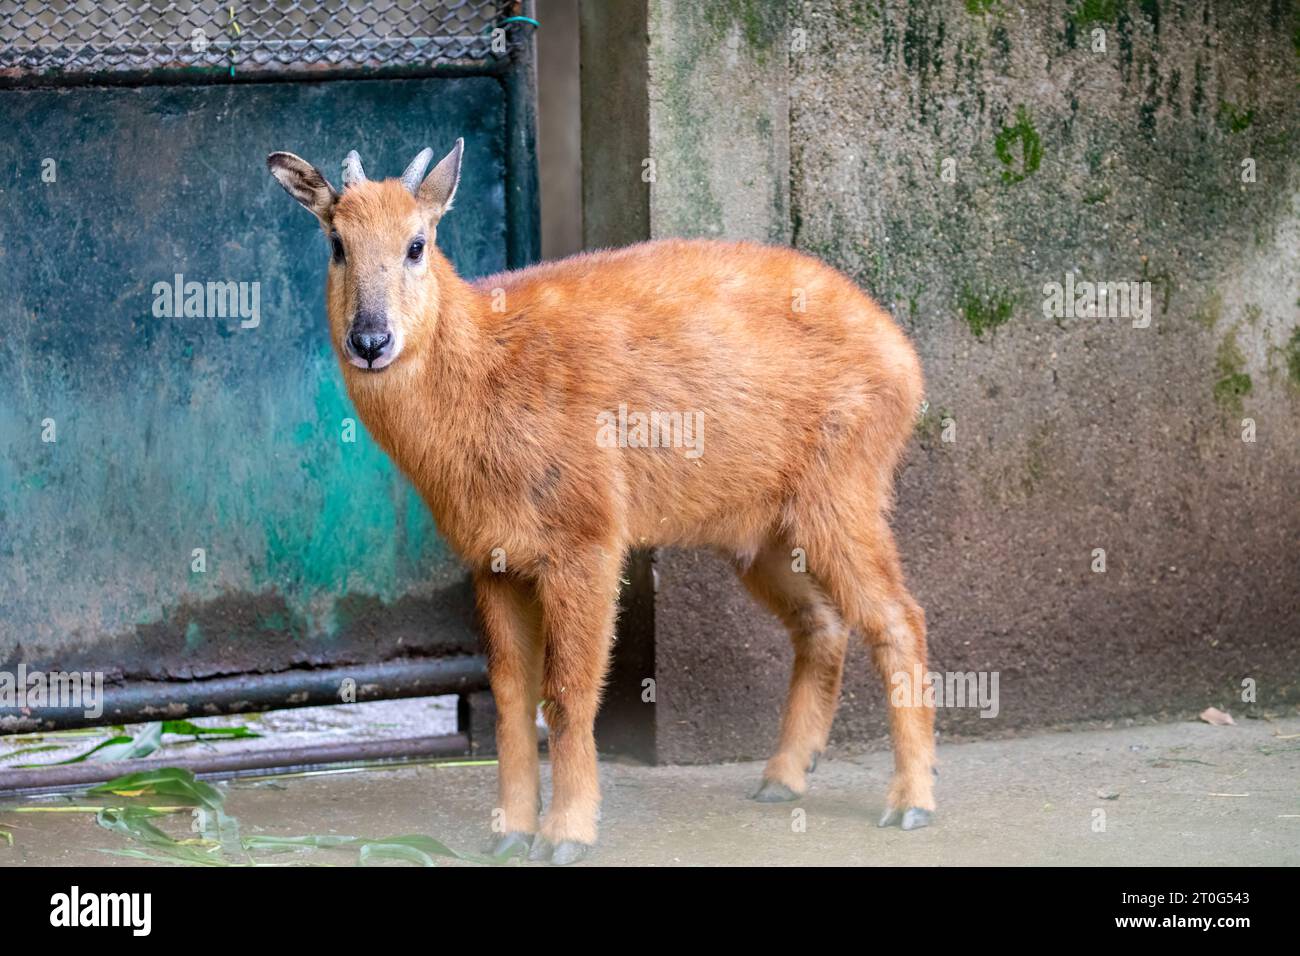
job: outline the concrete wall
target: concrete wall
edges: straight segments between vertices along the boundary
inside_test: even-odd
[[[588,224],[645,194],[649,221],[637,236],[702,235],[787,241],[842,268],[892,311],[916,341],[928,376],[929,407],[900,478],[895,523],[913,591],[929,612],[932,669],[999,672],[1000,716],[982,720],[972,708],[940,711],[940,734],[985,734],[1086,720],[1191,714],[1210,704],[1242,712],[1241,681],[1254,679],[1264,712],[1296,700],[1300,660],[1300,423],[1300,138],[1295,90],[1300,20],[1294,3],[1079,1],[1075,2],[675,2],[583,4],[584,164],[607,139],[645,143],[655,181],[638,182],[643,157],[624,149],[583,190]],[[659,552],[653,626],[658,758],[683,761],[765,755],[774,742],[791,653],[782,630],[751,605],[726,566],[708,554]],[[1141,316],[1045,318],[1045,283],[1068,281],[1150,282],[1148,326]],[[857,746],[884,733],[884,695],[862,648],[852,649],[835,742]],[[649,107],[645,115],[597,112],[586,97],[605,89],[611,71]],[[640,49],[607,45],[596,30],[644,17],[644,68],[628,60]]]

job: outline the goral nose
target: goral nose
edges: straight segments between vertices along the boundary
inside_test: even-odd
[[[351,347],[358,356],[371,363],[380,356],[391,341],[391,334],[384,332],[379,333],[354,331],[350,334],[349,339]]]

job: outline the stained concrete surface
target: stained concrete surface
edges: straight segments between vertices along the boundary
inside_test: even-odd
[[[833,754],[815,771],[810,792],[792,805],[759,805],[747,799],[762,772],[759,763],[657,767],[607,762],[600,768],[605,800],[601,844],[586,865],[1291,865],[1300,864],[1300,715],[1273,720],[1244,720],[1230,728],[1191,723],[1119,728],[940,746],[939,812],[935,826],[911,833],[875,827],[892,763],[887,751],[851,756]],[[228,783],[226,810],[239,819],[242,833],[283,836],[328,833],[376,837],[412,833],[433,835],[460,851],[478,851],[488,837],[491,806],[495,803],[495,766],[442,764]],[[87,805],[86,796],[6,800],[0,806],[0,826],[13,833],[13,846],[0,837],[0,866],[137,864],[100,851],[128,847],[127,841],[98,827],[90,813],[17,813],[21,807]],[[307,851],[297,860],[348,864],[352,858],[337,851]]]
[[[792,244],[842,268],[891,311],[915,342],[926,374],[929,406],[899,479],[894,524],[912,589],[926,610],[935,670],[1001,672],[1003,706],[996,721],[952,709],[939,718],[945,732],[995,733],[1081,719],[1197,711],[1253,678],[1270,705],[1299,701],[1300,523],[1293,478],[1300,463],[1300,365],[1285,360],[1300,344],[1300,171],[1294,4],[1255,5],[1216,0],[1103,4],[933,2],[883,5],[875,18],[840,0],[809,0],[789,18],[807,33],[807,49],[790,53]],[[1149,281],[1153,296],[1149,328],[1119,318],[1045,318],[1045,283],[1064,283],[1066,272],[1083,281]],[[850,740],[881,724],[880,695],[859,695],[842,709],[838,732]],[[762,666],[728,673],[761,682]],[[785,636],[768,627],[769,645],[785,649]],[[1268,174],[1245,175],[1245,160]]]
[[[894,315],[918,347],[930,401],[899,477],[894,523],[911,590],[927,612],[932,668],[949,672],[999,672],[1004,700],[998,721],[955,709],[939,715],[944,733],[997,735],[1082,720],[1190,716],[1253,679],[1270,706],[1300,701],[1295,476],[1300,453],[1300,238],[1300,102],[1295,98],[1297,4],[1211,1],[1118,3],[796,0],[785,3],[625,1],[583,5],[584,214],[589,245],[682,235],[786,242],[843,270]],[[677,763],[760,757],[774,732],[790,666],[789,641],[778,623],[747,598],[727,563],[696,551],[658,551],[651,650],[622,639],[615,652],[652,659],[659,696],[654,715],[658,759]],[[1077,281],[1149,283],[1149,324],[1135,328],[1131,317],[1045,317],[1045,285]],[[860,650],[851,658],[835,741],[869,739],[884,730],[883,695]],[[606,109],[614,83],[636,110]],[[618,17],[646,28],[618,33],[607,28]],[[644,156],[655,160],[649,183],[638,176]]]

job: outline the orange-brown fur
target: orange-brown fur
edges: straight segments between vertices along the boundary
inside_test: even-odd
[[[430,234],[427,270],[417,282],[392,280],[385,288],[387,310],[402,326],[405,348],[391,366],[377,373],[342,362],[347,388],[369,431],[421,492],[446,539],[473,570],[499,714],[500,798],[504,829],[588,845],[595,841],[599,799],[593,726],[611,647],[621,564],[630,547],[678,545],[718,548],[734,560],[746,586],[789,626],[797,657],[778,747],[764,778],[803,793],[806,767],[826,742],[837,700],[849,627],[861,630],[883,677],[925,668],[925,615],[907,591],[887,518],[894,472],[922,398],[922,375],[914,350],[892,319],[841,273],[799,252],[747,243],[668,240],[591,253],[466,283],[436,249]],[[348,247],[348,269],[330,268],[327,300],[333,340],[340,349],[357,304],[357,282],[384,283],[385,264],[397,263],[421,212],[415,198],[394,180],[351,187],[338,199],[330,221]],[[925,706],[890,707],[896,771],[887,799],[891,808],[932,808],[933,711]],[[600,447],[596,417],[622,404],[633,410],[703,412],[703,455],[690,459],[682,448]],[[554,793],[550,811],[540,823],[537,745],[533,716],[540,700],[551,729]],[[807,573],[794,570],[798,553],[806,555]],[[493,570],[493,555],[504,556],[506,570]]]

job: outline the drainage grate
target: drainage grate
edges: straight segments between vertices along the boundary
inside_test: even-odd
[[[0,77],[19,78],[30,75],[129,72],[188,68],[261,72],[442,65],[481,65],[507,55],[507,31],[492,31],[521,4],[508,0],[257,0],[242,2],[157,0],[0,0]]]

